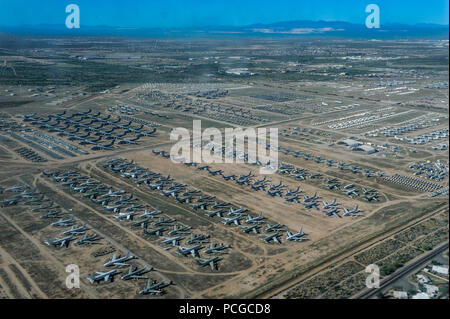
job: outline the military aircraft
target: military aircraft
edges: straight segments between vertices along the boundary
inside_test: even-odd
[[[338,209],[339,208],[335,207],[331,210],[327,211],[323,211],[325,214],[326,215],[330,217],[335,216],[341,218],[343,218],[339,215],[338,210]]]
[[[126,198],[124,198],[123,196],[119,196],[121,197],[113,203],[115,204],[123,204],[127,203],[133,199],[134,197],[133,193],[132,195],[131,193],[130,196]]]
[[[342,192],[344,193],[350,197],[352,197],[352,195],[359,196],[359,194],[356,189],[352,189],[348,190]]]
[[[330,203],[328,203],[324,201],[322,201],[323,205],[323,209],[335,208],[333,207],[337,205],[338,205],[336,201],[336,199],[335,199]]]
[[[93,140],[85,139],[84,139],[80,142],[78,143],[81,145],[97,145],[97,141],[98,143],[102,138],[102,136],[97,137],[99,138]]]
[[[362,191],[364,195],[369,195],[376,192],[376,190],[372,188],[370,189],[365,189],[363,186]]]
[[[130,265],[129,272],[121,277],[122,280],[137,279],[148,279],[147,277],[143,276],[142,275],[151,271],[154,270],[153,267],[149,268],[146,267],[148,266],[144,266],[142,269],[138,269],[138,267],[137,267],[134,269],[132,265]]]
[[[132,228],[141,227],[145,229],[147,229],[148,225],[151,223],[150,219],[144,219],[133,223],[131,226]]]
[[[259,215],[255,217],[251,217],[251,215],[246,215],[248,216],[246,220],[245,219],[245,223],[250,224],[259,223],[257,224],[261,223],[261,222],[264,218],[262,213],[261,211]]]
[[[247,175],[243,174],[239,175],[239,179],[243,179],[248,178],[253,176],[251,172],[251,170]]]
[[[260,225],[256,224],[254,225],[246,226],[242,226],[242,232],[247,233],[254,232],[252,233],[259,234],[259,231]]]
[[[241,208],[235,210],[234,211],[232,207],[231,207],[228,213],[229,216],[233,216],[240,215],[246,211],[248,210],[243,206],[245,205],[242,205]]]
[[[70,242],[73,238],[73,235],[68,236],[63,238],[56,238],[53,240],[48,239],[45,243],[48,245],[52,245],[55,247],[62,247],[64,246],[68,247]]]
[[[98,244],[97,240],[101,239],[100,235],[94,234],[90,236],[86,233],[83,237],[76,242],[75,243],[75,244],[80,245],[87,244],[85,245]]]
[[[302,192],[300,188],[300,186],[298,186],[297,189],[293,190],[288,190],[285,195],[286,196],[290,196],[297,195],[297,194]]]
[[[103,281],[108,282],[112,282],[113,280],[113,276],[119,272],[115,269],[112,270],[107,272],[95,272],[95,275],[89,274],[87,278],[91,283],[92,284],[96,282]]]
[[[132,212],[123,213],[119,213],[119,215],[112,216],[120,220],[125,220],[123,219],[129,220],[133,220],[135,215],[137,215],[137,213],[136,211],[132,211]]]
[[[226,202],[219,203],[215,202],[215,204],[210,207],[213,209],[220,208],[224,208],[230,206],[230,203]]]
[[[320,209],[319,210],[318,203],[314,201],[309,203],[307,202],[301,203],[303,204],[305,208],[309,210],[313,208],[319,211]]]
[[[153,211],[149,212],[148,210],[145,210],[143,214],[138,217],[140,218],[152,218],[156,216],[157,215],[161,214],[161,212],[158,208],[157,206]]]
[[[166,225],[166,226],[171,224],[177,220],[173,218],[163,219],[165,218],[158,218],[160,219],[153,224],[156,226],[161,226]]]
[[[74,216],[72,215],[71,217],[65,220],[62,218],[56,222],[52,223],[51,222],[51,226],[58,227],[72,226],[74,223]]]
[[[342,188],[346,190],[353,188],[354,188],[355,185],[353,184],[349,184],[347,185],[346,185]]]
[[[140,139],[140,136],[138,136],[132,139],[128,139],[124,138],[119,141],[118,143],[119,145],[128,144],[139,145],[139,143],[135,142]]]
[[[206,210],[206,209],[208,205],[208,203],[201,203],[197,204],[191,204],[192,209],[196,210],[200,208],[201,209]]]
[[[101,198],[106,197],[118,197],[122,195],[125,191],[121,189],[117,190],[118,191],[114,191],[111,189],[107,192],[109,193],[104,194],[101,196],[100,196]]]
[[[302,231],[302,228],[300,228],[299,232],[294,234],[293,234],[288,231],[287,230],[286,240],[291,241],[307,241],[308,239],[304,236],[308,235]]]
[[[209,265],[211,268],[211,270],[218,270],[218,267],[217,262],[222,259],[221,258],[217,256],[214,257],[210,259],[202,259],[204,258],[197,259],[197,264],[202,267],[205,267]]]
[[[148,230],[144,229],[144,234],[149,235],[155,235],[162,236],[162,234],[165,230],[166,232],[166,228],[162,227],[160,227],[156,229],[152,229]]]
[[[362,214],[358,214],[358,212],[361,212],[358,207],[358,205],[356,205],[353,209],[349,210],[348,209],[344,207],[343,210],[344,208],[344,216],[351,216],[356,217],[363,216]]]
[[[310,196],[304,195],[304,202],[312,202],[318,199],[319,198],[316,192],[314,195],[309,197]]]
[[[189,226],[187,226],[177,225],[178,224],[174,225],[172,230],[168,232],[168,235],[187,234],[190,234],[189,230],[193,227]]]
[[[172,244],[172,246],[179,246],[181,240],[183,240],[183,237],[179,236],[174,236],[176,237],[162,237],[165,239],[160,242],[163,244]]]
[[[190,254],[194,257],[199,257],[199,255],[198,251],[202,248],[204,248],[199,244],[191,247],[187,247],[179,246],[177,250],[177,253],[180,255],[187,256]]]
[[[369,202],[374,201],[372,200],[378,201],[378,199],[379,201],[378,194],[377,194],[370,196],[368,195],[364,196],[363,199]]]
[[[113,206],[109,205],[103,206],[104,209],[108,211],[113,211],[115,213],[120,213],[120,211],[123,206],[123,205],[118,204],[120,205],[115,205]]]
[[[222,218],[225,225],[229,225],[234,223],[236,225],[240,225],[240,221],[243,217],[240,215],[237,216],[232,218]]]
[[[223,217],[223,209],[218,209],[220,210],[213,211],[207,210],[205,214],[206,216],[211,217],[217,216],[222,217]]]
[[[148,278],[146,287],[140,291],[139,290],[139,294],[144,295],[149,294],[156,295],[160,295],[164,293],[162,289],[165,287],[166,287],[173,284],[172,280],[168,283],[165,282],[165,281],[158,283],[152,283],[151,279],[149,279]]]
[[[281,244],[280,238],[278,237],[282,235],[277,231],[276,233],[269,235],[266,236],[261,239],[266,243],[269,243],[273,241],[277,242],[277,243]]]
[[[130,252],[127,252],[127,254],[125,256],[117,258],[115,252],[111,259],[104,264],[105,267],[116,266],[123,267],[121,266],[126,266],[130,265],[123,262],[125,262],[132,259],[136,259],[137,257],[131,255]]]
[[[40,216],[41,219],[53,218],[57,218],[60,217],[61,211],[57,210],[58,211],[49,211],[43,215]]]
[[[294,202],[299,203],[299,196],[298,194],[290,197],[285,196],[285,200],[289,202]]]
[[[281,230],[284,226],[285,225],[282,225],[278,223],[273,225],[267,224],[266,229],[265,231],[268,232],[277,231]]]
[[[224,174],[221,175],[224,180],[235,180],[236,176],[236,175],[233,174],[229,175],[222,175]]]
[[[204,252],[204,253],[209,254],[215,253],[224,254],[223,250],[230,248],[231,248],[231,246],[227,246],[224,244],[223,243],[219,245],[215,245],[214,243],[211,243],[209,247],[210,248],[205,249]]]
[[[113,148],[113,146],[115,142],[115,140],[112,140],[112,142],[108,144],[103,145],[97,144],[90,149],[94,151],[105,150],[112,150]]]
[[[193,244],[198,242],[203,243],[208,242],[209,235],[201,234],[196,234],[198,235],[191,234],[191,238],[186,241],[187,244]]]
[[[84,234],[86,229],[86,223],[85,223],[79,227],[72,226],[71,229],[68,230],[63,232],[62,234],[65,235],[73,235]]]

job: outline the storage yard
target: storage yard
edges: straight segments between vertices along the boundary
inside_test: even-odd
[[[0,47],[1,71],[0,86],[0,298],[353,298],[366,289],[366,266],[375,263],[380,267],[382,280],[411,261],[448,240],[449,184],[448,127],[448,41],[434,40],[367,41],[363,40],[309,40],[275,39],[267,43],[257,39],[236,40],[222,39],[173,40],[94,38],[88,49],[81,38],[58,37],[53,41],[34,39],[26,49],[13,41],[8,47]],[[188,146],[214,152],[234,163],[206,163],[172,154],[171,130],[182,127],[192,131],[194,120],[200,120],[203,128],[278,128],[278,146],[263,145],[279,153],[275,174],[261,174],[263,162],[248,162],[248,149],[241,152],[205,142],[191,141]],[[76,264],[80,270],[80,289],[66,287],[66,266]]]

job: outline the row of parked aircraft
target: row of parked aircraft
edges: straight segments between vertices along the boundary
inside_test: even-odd
[[[45,129],[49,132],[57,133],[58,136],[65,137],[70,141],[76,141],[80,145],[90,146],[92,150],[96,151],[101,150],[112,150],[116,140],[118,145],[131,144],[137,145],[140,138],[143,137],[153,136],[156,131],[156,127],[149,131],[143,131],[144,126],[143,124],[139,127],[132,127],[132,120],[127,123],[123,122],[120,117],[115,120],[111,120],[111,114],[105,117],[101,117],[101,111],[96,114],[92,114],[92,109],[85,112],[79,112],[69,115],[65,115],[67,111],[57,114],[49,114],[47,118],[38,116],[35,114],[24,115],[23,121],[39,127],[39,129]],[[126,137],[130,134],[134,134],[134,138]],[[103,144],[99,143],[103,140],[107,143]],[[119,130],[123,131],[120,133],[116,132]]]
[[[237,175],[233,174],[229,175],[224,174],[223,170],[214,170],[208,165],[199,165],[194,162],[184,162],[185,165],[192,167],[196,167],[196,170],[201,170],[206,171],[213,176],[220,176],[226,180],[233,180],[240,185],[246,185],[257,191],[261,190],[273,197],[277,196],[283,198],[288,202],[292,202],[302,204],[308,211],[313,208],[320,211],[317,200],[319,197],[316,193],[311,196],[304,194],[303,197],[303,203],[300,194],[303,193],[299,186],[294,190],[286,189],[287,186],[280,181],[278,184],[273,184],[265,177],[261,179],[251,178],[255,176],[250,172],[247,174],[243,174]],[[354,184],[348,184],[343,189],[343,193],[347,194],[350,197],[359,195],[358,191],[354,188]],[[378,195],[374,189],[367,190],[363,188],[363,191],[368,201],[378,200]],[[328,216],[340,216],[337,212],[338,208],[334,208],[332,211],[322,210]],[[199,208],[206,209],[208,203],[203,203],[199,204],[192,204],[195,210]],[[280,172],[284,169],[292,170],[293,166],[289,164],[280,164]],[[227,219],[226,224],[238,223],[239,219],[235,218],[233,219]],[[154,154],[162,155],[164,151],[157,151],[153,150]],[[346,216],[362,216],[360,215],[343,213]],[[337,183],[337,179],[328,180],[328,182]],[[214,210],[210,214],[215,215]]]
[[[337,161],[333,159],[327,159],[319,155],[313,155],[313,154],[300,151],[295,151],[285,147],[278,146],[278,150],[286,155],[292,156],[296,158],[302,158],[308,161],[313,161],[317,163],[322,163],[330,167],[335,167],[343,171],[349,171],[355,174],[361,173],[363,176],[368,178],[377,176],[380,177],[385,176],[385,173],[381,171],[375,171],[370,168],[364,168],[356,164],[349,164],[343,161]]]
[[[86,176],[80,176],[76,171],[60,172],[42,172],[45,176],[49,177],[52,181],[62,183],[63,186],[68,186],[70,191],[82,193],[84,198],[88,198],[94,203],[101,205],[106,212],[113,212],[112,217],[122,221],[131,221],[131,228],[142,228],[145,236],[159,236],[163,245],[170,245],[177,248],[177,254],[183,256],[194,252],[199,266],[205,266],[205,262],[208,261],[212,268],[217,269],[217,262],[219,258],[204,259],[199,258],[197,250],[204,247],[199,244],[204,244],[209,242],[209,235],[192,233],[191,227],[177,223],[176,219],[167,216],[163,216],[161,211],[157,208],[150,210],[132,194],[127,194],[123,189],[115,190],[109,188],[95,180],[91,180]],[[226,249],[231,247],[223,244],[212,244],[205,250],[205,254],[222,253]],[[197,244],[191,247],[180,246],[184,239],[187,245]],[[69,223],[71,220],[62,220],[54,224],[65,223]],[[162,177],[160,181],[167,181],[171,179]],[[167,237],[163,234],[167,232]]]
[[[203,195],[199,190],[188,190],[184,184],[175,183],[170,177],[162,178],[156,173],[151,173],[141,167],[135,166],[133,162],[128,162],[122,159],[115,159],[108,162],[103,165],[114,172],[119,173],[125,178],[134,177],[135,183],[147,185],[150,190],[159,190],[161,195],[173,198],[180,203],[185,203],[189,204],[193,210],[204,210],[206,216],[213,218],[218,217],[223,224],[241,226],[242,219],[246,225],[242,226],[243,233],[259,233],[262,224],[265,223],[262,213],[257,216],[251,216],[245,207],[234,209],[230,203],[224,202],[218,202],[215,196]],[[266,242],[270,242],[279,236],[269,235],[266,234],[262,239]],[[295,236],[287,236],[286,240],[293,240],[300,237],[300,234],[305,235],[301,231]],[[307,239],[304,235],[301,241]],[[250,177],[250,174],[244,177]]]

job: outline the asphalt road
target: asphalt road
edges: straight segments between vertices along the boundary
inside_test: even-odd
[[[401,268],[388,277],[381,281],[379,288],[375,288],[367,290],[355,297],[357,299],[368,299],[374,296],[383,290],[398,279],[419,267],[427,262],[439,254],[443,252],[449,248],[449,242],[446,242],[433,250],[424,255],[412,263]]]

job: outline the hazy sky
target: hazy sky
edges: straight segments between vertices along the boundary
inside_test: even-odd
[[[281,21],[302,20],[330,20],[346,21],[356,23],[364,23],[366,17],[365,8],[368,4],[374,3],[380,7],[381,24],[386,23],[404,23],[408,24],[425,23],[436,23],[448,25],[449,18],[448,14],[449,4],[446,0],[317,0],[192,0],[41,0],[0,0],[0,25],[8,26],[19,25],[52,24],[64,24],[66,18],[65,7],[70,3],[76,4],[80,7],[81,19],[81,24],[92,26],[101,25],[129,27],[175,27],[231,25],[245,25],[255,23],[268,23]]]

